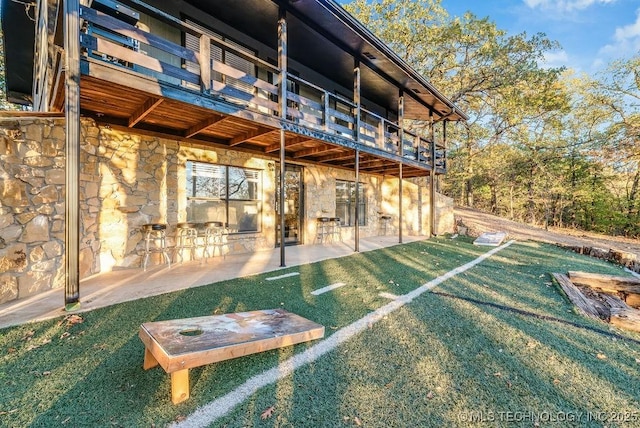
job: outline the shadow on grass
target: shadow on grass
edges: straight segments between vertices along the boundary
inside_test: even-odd
[[[174,407],[170,402],[169,376],[160,368],[142,371],[143,346],[137,335],[140,324],[152,321],[282,307],[326,326],[326,337],[389,302],[378,293],[404,294],[487,251],[463,241],[434,239],[287,269],[280,273],[298,271],[301,275],[270,282],[265,279],[273,274],[256,275],[117,305],[83,314],[83,323],[68,326],[56,320],[3,330],[0,339],[0,382],[0,425],[16,426],[66,424],[74,426],[136,426],[165,425],[239,386],[247,379],[316,344],[307,343],[201,367],[190,371],[191,399]],[[506,340],[493,331],[484,332],[476,316],[507,331],[520,331],[518,346],[526,346],[525,336],[537,344],[535,350],[544,349],[538,358],[551,355],[564,362],[577,355],[584,359],[589,346],[612,347],[627,362],[632,352],[594,332],[572,333],[562,332],[555,321],[539,320],[468,302],[427,294],[312,364],[305,366],[284,380],[261,390],[221,422],[230,426],[353,426],[356,416],[367,426],[432,426],[455,425],[461,410],[521,408],[529,391],[521,379],[534,380],[539,369],[528,361],[500,360],[507,354],[483,353]],[[573,269],[589,270],[590,259],[551,247],[531,244],[513,246],[439,287],[443,292],[588,325],[577,320],[552,286],[548,286],[546,272]],[[531,388],[538,398],[539,409],[584,408],[609,409],[605,405],[572,399],[550,392],[555,386],[550,374]],[[634,371],[628,362],[615,369],[593,370],[597,379],[628,379]],[[518,392],[516,402],[503,393],[494,398],[490,388],[504,388],[508,372],[511,392]],[[309,291],[342,281],[347,285],[319,296],[312,296]],[[630,380],[629,386],[614,389],[637,403],[638,393]],[[273,418],[262,422],[260,413],[275,404],[277,410]],[[581,362],[586,367],[613,363],[613,354],[609,360]],[[596,269],[611,269],[601,262],[594,264]]]

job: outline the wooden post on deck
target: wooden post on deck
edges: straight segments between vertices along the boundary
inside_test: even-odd
[[[211,40],[209,36],[205,34],[200,36],[199,58],[200,64],[200,69],[201,91],[206,94],[210,94],[212,85],[211,76],[212,67],[211,60]]]
[[[281,121],[285,121],[287,113],[287,32],[286,11],[283,5],[279,9],[278,32],[278,59],[280,76],[279,89],[279,97],[280,117]],[[285,154],[286,136],[285,131],[281,126],[280,133],[280,168],[279,187],[280,239],[280,267],[286,267],[285,258]]]
[[[64,45],[66,86],[65,91],[65,129],[66,133],[65,160],[65,227],[65,309],[69,310],[76,309],[79,305],[79,248],[80,226],[79,216],[80,122],[80,28],[79,15],[80,5],[79,0],[64,0]],[[47,49],[47,45],[40,48]]]
[[[433,111],[430,111],[430,133],[431,145],[430,149],[431,159],[431,165],[430,186],[429,190],[430,196],[430,222],[431,236],[436,235],[436,221],[435,217],[436,213],[436,208],[435,183],[436,161],[435,154],[436,156],[435,147],[435,133]]]

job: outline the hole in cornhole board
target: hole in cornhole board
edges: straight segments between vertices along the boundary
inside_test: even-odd
[[[203,334],[203,330],[197,328],[194,328],[190,329],[186,329],[179,332],[180,335],[192,337],[193,336],[197,336]]]

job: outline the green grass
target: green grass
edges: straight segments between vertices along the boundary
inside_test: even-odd
[[[640,426],[640,414],[625,423],[586,422],[587,412],[638,412],[640,405],[640,335],[611,330],[608,325],[578,316],[551,283],[548,272],[580,270],[622,274],[618,267],[546,245],[518,243],[423,295],[323,357],[273,385],[263,388],[214,426],[262,426],[368,426],[467,426],[466,417],[483,417],[488,425],[512,425],[507,418],[528,418],[547,414],[583,418],[576,426]],[[0,330],[0,426],[164,426],[242,384],[247,379],[314,344],[304,344],[236,359],[191,370],[191,398],[178,406],[171,405],[169,377],[160,367],[145,372],[141,367],[144,347],[136,335],[142,322],[267,308],[282,307],[324,325],[327,336],[389,302],[378,293],[404,294],[487,251],[462,240],[434,239],[283,270],[300,272],[300,276],[274,281],[264,280],[274,273],[233,280],[118,305],[82,314],[83,322],[72,325],[56,320]],[[345,282],[348,286],[314,297],[309,291],[337,282]],[[274,405],[273,417],[262,421],[260,414]],[[521,420],[516,425],[533,426],[533,420]]]

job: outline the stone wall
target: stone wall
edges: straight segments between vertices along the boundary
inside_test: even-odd
[[[35,118],[27,119],[0,118],[0,303],[18,298],[30,296],[51,288],[64,285],[64,142],[64,122],[60,120]]]
[[[175,224],[186,220],[186,164],[189,160],[252,168],[262,171],[262,208],[260,232],[228,235],[228,253],[243,253],[275,248],[275,210],[275,161],[271,158],[150,135],[144,135],[97,125],[91,119],[81,121],[80,184],[80,277],[122,268],[139,267],[144,253],[144,243],[140,225],[153,222],[168,223],[168,246],[174,246]],[[64,118],[20,118],[0,117],[0,303],[29,296],[64,284],[64,180]],[[304,164],[305,245],[314,242],[317,217],[336,215],[335,180],[355,181],[355,171]],[[381,235],[380,218],[382,214],[392,216],[386,235],[398,234],[399,188],[397,178],[361,174],[360,179],[366,186],[366,225],[359,228],[361,237]],[[428,178],[403,180],[403,233],[410,235],[430,235]],[[439,196],[437,202],[438,233],[446,232],[453,221],[453,207],[448,198]],[[343,227],[343,239],[353,238],[354,227]]]

